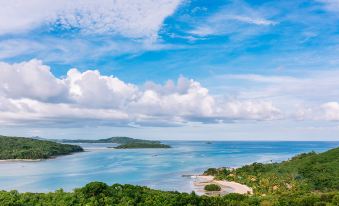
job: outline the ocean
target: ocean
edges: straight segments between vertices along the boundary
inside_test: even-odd
[[[66,191],[71,191],[75,188],[81,187],[92,181],[101,181],[109,184],[120,183],[147,186],[151,188],[171,191],[190,192],[193,190],[192,181],[189,177],[183,177],[183,175],[199,174],[211,167],[238,167],[255,162],[269,163],[270,162],[278,162],[286,160],[297,154],[311,151],[322,152],[339,146],[339,142],[298,142],[234,141],[214,141],[210,143],[203,141],[163,141],[163,143],[171,145],[171,149],[130,149],[124,150],[108,149],[107,146],[114,146],[114,144],[79,144],[87,151],[85,152],[55,158],[38,162],[0,162],[0,189],[7,190],[17,190],[21,192],[47,192],[62,188]]]

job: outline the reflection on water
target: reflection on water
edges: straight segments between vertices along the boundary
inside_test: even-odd
[[[317,151],[321,152],[331,148],[339,146],[339,142],[213,142],[209,145],[204,142],[174,141],[165,141],[166,144],[170,144],[173,148],[169,149],[135,149],[123,150],[107,149],[116,144],[81,144],[86,150],[86,152],[69,155],[39,162],[12,162],[0,163],[0,189],[38,192],[53,191],[59,188],[63,188],[68,191],[82,186],[91,181],[101,181],[109,184],[118,183],[125,183],[149,186],[148,187],[165,190],[176,190],[186,192],[192,191],[192,186],[191,179],[181,176],[187,174],[198,174],[210,167],[238,167],[255,161],[260,162],[281,161],[301,152]]]

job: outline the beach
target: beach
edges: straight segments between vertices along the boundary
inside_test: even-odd
[[[0,160],[0,164],[2,161],[3,163],[12,162],[39,162],[44,160],[42,159],[3,159],[5,160]]]
[[[215,181],[214,176],[206,175],[194,175],[190,177],[194,179],[193,183],[194,191],[199,195],[208,195],[212,196],[217,195],[223,195],[231,193],[246,194],[253,194],[253,189],[247,186],[236,182],[223,180],[216,180]],[[214,191],[212,192],[206,191],[204,189],[204,187],[210,184],[216,184],[220,186],[222,190],[218,191]]]

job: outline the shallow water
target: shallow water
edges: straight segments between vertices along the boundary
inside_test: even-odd
[[[286,160],[296,154],[303,152],[315,151],[320,152],[339,146],[339,142],[244,142],[240,141],[224,142],[213,142],[209,145],[204,142],[180,141],[162,141],[167,144],[169,144],[174,148],[168,149],[131,149],[125,150],[107,149],[108,146],[114,146],[114,144],[79,144],[87,150],[87,152],[73,154],[39,162],[4,162],[0,163],[0,189],[10,190],[15,189],[19,191],[41,192],[52,191],[61,188],[67,191],[80,187],[91,181],[101,181],[109,184],[118,183],[124,183],[148,186],[152,188],[166,190],[175,190],[185,192],[189,192],[193,189],[190,178],[181,176],[187,174],[198,174],[210,167],[237,167],[254,162],[265,162]]]

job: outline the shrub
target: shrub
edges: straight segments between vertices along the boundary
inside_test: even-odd
[[[208,185],[207,185],[203,188],[207,191],[220,191],[221,189],[222,188],[218,185],[214,184],[210,184]]]

